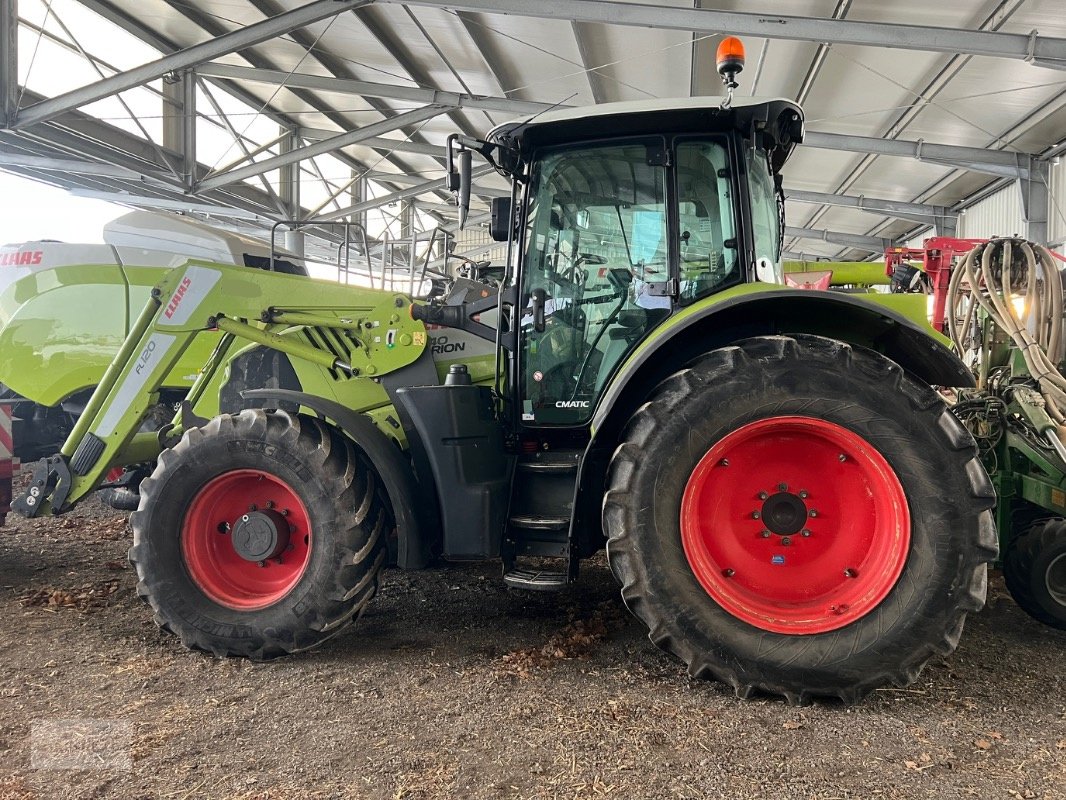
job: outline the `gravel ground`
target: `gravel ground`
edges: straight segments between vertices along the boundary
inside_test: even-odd
[[[264,665],[192,654],[158,629],[134,594],[134,576],[124,558],[130,541],[124,517],[91,502],[59,519],[28,521],[10,516],[0,542],[0,798],[465,798],[871,798],[1066,798],[1066,700],[1062,667],[1066,635],[1040,626],[1016,608],[995,575],[988,609],[970,620],[959,652],[931,664],[911,689],[879,692],[859,707],[822,704],[796,709],[774,700],[739,701],[721,684],[691,681],[677,661],[657,651],[622,606],[604,562],[591,563],[577,586],[562,595],[522,595],[504,589],[495,565],[445,566],[418,573],[387,571],[382,591],[359,624],[319,651]],[[78,743],[103,742],[98,769],[57,769],[87,750]]]

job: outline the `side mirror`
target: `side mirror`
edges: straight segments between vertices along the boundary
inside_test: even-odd
[[[459,176],[458,196],[457,200],[458,208],[458,224],[460,229],[464,228],[469,212],[471,189],[472,153],[465,149],[459,152],[457,157]]]
[[[511,228],[512,206],[512,197],[493,197],[490,206],[491,215],[489,229],[492,240],[498,242],[505,242],[509,240]]]

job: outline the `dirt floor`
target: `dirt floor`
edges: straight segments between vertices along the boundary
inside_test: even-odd
[[[180,798],[716,798],[1066,798],[1066,636],[1031,621],[1012,602],[996,576],[988,609],[969,621],[962,646],[952,658],[935,661],[911,689],[880,692],[856,708],[822,704],[796,709],[774,700],[740,701],[724,685],[689,680],[679,663],[656,650],[622,606],[605,564],[592,563],[577,586],[561,596],[513,595],[502,586],[496,566],[446,566],[419,573],[390,572],[362,622],[320,651],[265,665],[213,658],[187,651],[157,628],[133,590],[125,518],[90,501],[80,511],[58,519],[29,522],[12,516],[0,534],[0,798]],[[59,769],[65,750],[101,735],[111,740],[100,769]]]

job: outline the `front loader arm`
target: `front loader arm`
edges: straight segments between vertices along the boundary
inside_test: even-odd
[[[385,374],[414,362],[426,347],[425,325],[410,318],[408,297],[385,292],[313,281],[306,278],[223,266],[191,263],[171,271],[157,286],[59,453],[36,464],[30,486],[14,504],[15,510],[29,517],[66,511],[101,485],[111,466],[154,459],[165,446],[164,437],[181,434],[181,416],[158,433],[137,433],[148,411],[158,402],[160,386],[200,332],[217,328],[224,334],[190,390],[188,402],[195,405],[219,369],[223,369],[235,342],[252,342],[351,376]],[[348,361],[299,337],[283,334],[297,325],[334,330],[351,345]],[[321,303],[326,294],[338,303]]]

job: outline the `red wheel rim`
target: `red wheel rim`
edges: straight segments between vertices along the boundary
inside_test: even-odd
[[[254,610],[272,605],[289,593],[302,577],[310,559],[312,534],[307,511],[301,500],[287,484],[266,472],[249,469],[230,471],[214,478],[199,490],[186,512],[181,533],[182,553],[189,576],[205,595],[220,605],[239,610]],[[255,554],[265,555],[262,559],[252,560]],[[274,542],[263,538],[272,533]]]
[[[838,629],[865,616],[886,598],[902,573],[910,545],[910,517],[903,486],[884,457],[853,431],[824,420],[800,416],[781,416],[748,423],[717,442],[698,463],[685,488],[681,508],[681,537],[688,563],[701,586],[729,614],[760,629],[784,634],[816,634]]]

